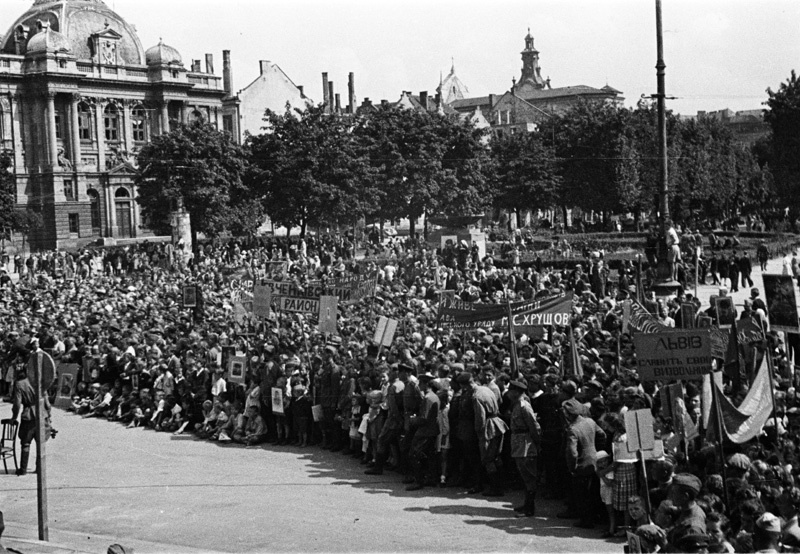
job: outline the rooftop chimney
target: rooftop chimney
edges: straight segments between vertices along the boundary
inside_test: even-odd
[[[223,83],[224,89],[228,96],[233,96],[232,89],[233,91],[232,80],[232,74],[231,55],[230,50],[223,50]]]
[[[388,100],[384,99],[382,99],[381,102],[381,106],[385,106],[388,105]]]
[[[194,60],[193,58],[191,66],[191,71],[195,73],[199,73],[201,70],[201,61],[199,60]]]
[[[422,106],[426,111],[429,110],[428,99],[428,92],[426,91],[421,91],[419,94],[419,101]]]
[[[335,96],[335,112],[338,114],[342,113],[341,112],[340,93],[336,93]]]
[[[495,103],[495,99],[494,94],[489,94],[489,108],[492,109]]]
[[[328,81],[328,98],[329,106],[328,113],[333,113],[334,111],[334,83],[333,81]]]
[[[330,113],[330,100],[329,95],[328,76],[327,72],[322,72],[322,84],[323,94],[324,112],[326,113]]]
[[[265,60],[260,60],[259,62],[260,70],[260,74],[263,75],[267,72],[269,68],[270,62]]]
[[[205,54],[205,59],[206,73],[209,74],[214,74],[214,67],[213,54],[209,53]]]
[[[354,73],[350,71],[348,78],[348,111],[351,115],[355,113],[355,103],[356,105],[355,96]]]
[[[301,85],[297,85],[297,88],[299,91],[302,98],[304,95],[304,87]]]

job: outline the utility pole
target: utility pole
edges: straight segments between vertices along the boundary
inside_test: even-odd
[[[665,84],[665,71],[666,65],[664,61],[662,21],[662,0],[656,0],[657,65],[657,105],[658,127],[659,173],[660,208],[661,238],[666,241],[667,221],[670,216],[668,194],[668,162],[666,116],[665,103],[666,99]]]

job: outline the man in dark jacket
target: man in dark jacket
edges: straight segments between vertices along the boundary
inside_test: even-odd
[[[20,476],[26,475],[30,454],[31,443],[35,439],[38,425],[36,407],[38,402],[37,393],[27,377],[27,373],[25,369],[17,371],[17,382],[16,382],[12,412],[12,421],[20,417],[19,436],[21,451],[20,464],[16,474]],[[45,417],[49,417],[50,409],[50,402],[45,394],[44,403],[46,413]]]
[[[440,388],[433,375],[428,372],[419,377],[420,385],[424,391],[424,395],[419,413],[411,416],[411,425],[415,430],[411,445],[410,453],[415,482],[407,487],[407,491],[421,490],[425,484],[426,474],[429,470],[435,458],[436,439],[440,431],[438,419],[440,403],[437,393]]]
[[[606,437],[604,432],[591,418],[583,417],[585,407],[577,400],[573,398],[563,402],[562,407],[568,423],[565,454],[567,469],[571,472],[572,492],[572,505],[579,519],[575,526],[586,528],[590,528],[594,526],[591,501],[586,500],[592,498],[592,482],[595,477],[596,452],[595,443],[604,443]]]
[[[335,441],[337,436],[335,428],[335,416],[339,401],[341,374],[335,360],[337,352],[335,347],[329,345],[325,347],[323,366],[321,372],[318,376],[318,401],[323,411],[323,419],[321,423],[321,429],[323,437],[323,443],[322,448],[329,450],[336,447]]]

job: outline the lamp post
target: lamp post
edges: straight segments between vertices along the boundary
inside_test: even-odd
[[[656,0],[657,65],[657,95],[658,139],[659,169],[660,212],[661,234],[665,241],[667,230],[667,222],[670,216],[668,194],[668,160],[667,143],[666,112],[665,103],[666,99],[665,86],[665,71],[666,65],[664,61],[662,21],[662,0]]]

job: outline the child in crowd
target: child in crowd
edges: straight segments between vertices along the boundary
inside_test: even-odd
[[[610,538],[615,536],[616,532],[616,513],[613,507],[613,493],[614,471],[613,458],[605,451],[598,451],[596,461],[596,471],[600,484],[600,494],[601,500],[607,511],[609,524],[608,531],[602,534],[600,538]]]
[[[295,430],[299,446],[305,448],[309,443],[309,427],[312,416],[311,411],[312,409],[311,400],[308,396],[306,386],[299,384],[293,388],[293,407],[292,411],[293,417],[293,426]]]
[[[282,399],[284,413],[277,413],[273,412],[276,426],[277,429],[278,445],[284,445],[289,444],[291,433],[290,423],[286,413],[287,409],[291,403],[291,399],[285,392],[287,381],[286,376],[280,376],[277,380],[275,387],[280,389],[282,392]]]
[[[451,391],[447,389],[445,390],[440,390],[437,395],[440,401],[440,406],[438,418],[440,433],[437,438],[436,451],[440,458],[440,486],[446,486],[448,463],[448,457],[450,449],[450,423],[449,425],[450,397]]]

